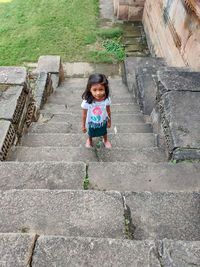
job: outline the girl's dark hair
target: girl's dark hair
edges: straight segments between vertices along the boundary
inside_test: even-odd
[[[87,101],[87,103],[91,104],[93,102],[94,98],[91,93],[90,90],[92,85],[97,84],[99,84],[104,85],[105,89],[105,99],[109,97],[109,90],[108,81],[105,75],[103,74],[93,74],[89,76],[88,82],[85,90],[82,96],[82,100],[83,99]]]

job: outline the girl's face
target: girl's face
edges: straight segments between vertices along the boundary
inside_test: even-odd
[[[90,91],[92,95],[93,96],[95,101],[100,101],[104,100],[105,96],[105,89],[104,85],[100,84],[93,84],[90,89]]]

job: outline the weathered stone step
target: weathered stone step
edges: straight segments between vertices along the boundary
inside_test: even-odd
[[[88,78],[70,78],[72,79],[67,78],[56,90],[60,91],[65,90],[71,90],[84,91],[87,85]],[[124,84],[121,77],[117,77],[119,78],[110,78],[108,79],[109,85],[109,87],[111,91],[113,90],[122,89],[127,90],[127,88]]]
[[[167,239],[155,241],[151,240],[146,240],[138,241],[104,238],[78,237],[52,236],[38,236],[35,234],[2,233],[0,236],[0,262],[6,263],[7,266],[29,266],[31,261],[31,266],[52,266],[52,262],[57,266],[80,266],[80,261],[82,266],[86,267],[91,266],[114,266],[119,267],[124,266],[139,267],[145,267],[147,266],[160,267],[160,261],[163,267],[169,267],[169,261],[171,266],[198,266],[200,259],[198,252],[200,247],[200,241],[176,241]],[[171,253],[177,251],[179,253]]]
[[[82,109],[81,109],[78,107],[72,109],[68,108],[65,108],[65,110],[60,108],[59,109],[55,108],[57,107],[53,108],[46,106],[44,109],[40,110],[40,114],[45,115],[52,117],[54,113],[55,114],[66,114],[73,115],[73,117],[76,113],[76,117],[78,115],[81,119],[82,117]],[[126,110],[125,108],[122,110],[115,110],[111,109],[111,114],[116,116],[117,115],[134,115],[143,116],[143,114],[138,110]]]
[[[84,148],[87,137],[87,135],[83,134],[45,134],[47,135],[41,134],[29,134],[25,136],[24,137],[22,141],[22,146],[40,147],[41,146],[71,146],[76,147],[80,146]],[[151,147],[156,145],[156,139],[155,135],[151,133],[147,133],[139,134],[135,133],[137,134],[108,134],[108,138],[111,143],[112,147],[122,147],[126,148],[137,147]],[[94,145],[99,142],[99,138],[95,138],[93,142],[93,146]]]
[[[84,89],[71,88],[64,88],[60,89],[57,89],[53,95],[53,96],[58,97],[69,97],[73,96],[77,98],[77,99],[81,99],[82,95],[84,91]],[[116,96],[125,97],[131,97],[131,95],[128,91],[127,88],[121,88],[125,86],[120,86],[120,88],[119,85],[116,88],[109,91],[109,95],[111,98],[112,100],[112,97],[118,97]]]
[[[32,124],[29,131],[31,133],[40,133],[44,134],[49,133],[81,133],[81,125],[78,125],[74,123],[63,123],[55,122],[47,123],[48,121],[47,119],[46,123],[32,123]],[[152,129],[151,124],[146,124],[142,123],[136,124],[119,124],[115,123],[117,124],[112,125],[110,129],[107,131],[110,133],[152,133]]]
[[[82,109],[79,102],[78,104],[71,107],[67,105],[51,104],[50,105],[49,103],[45,105],[42,110],[43,110],[54,113],[54,114],[59,113],[75,113],[82,114]],[[134,103],[132,104],[117,104],[111,105],[110,110],[111,108],[111,112],[120,113],[130,113],[132,114],[137,113],[141,114],[141,112],[138,106],[137,107]]]
[[[124,212],[121,194],[115,191],[109,192],[64,190],[28,190],[14,190],[0,191],[0,232],[3,233],[15,232],[20,233],[24,232],[35,233],[42,235],[84,236],[95,237],[108,237],[112,238],[123,239],[125,230],[124,223]]]
[[[81,105],[82,100],[80,95],[80,97],[69,96],[71,95],[67,96],[69,97],[64,97],[51,95],[48,100],[48,103],[60,104],[69,105],[73,106],[74,104],[78,105],[77,104]],[[124,96],[119,96],[115,97],[112,97],[111,102],[112,100],[112,104],[125,103],[125,104],[132,103],[133,103],[133,99],[131,97],[127,96],[123,97]]]
[[[129,149],[121,148],[103,149],[99,149],[97,153],[99,158],[100,163],[101,162],[138,162],[136,163],[145,162],[161,162],[166,161],[166,155],[164,150],[160,148],[153,147],[151,148],[141,148]]]
[[[125,162],[119,162],[115,163],[111,162],[107,162],[89,163],[88,172],[89,179],[91,188],[99,190],[111,190],[126,191],[130,190],[137,191],[166,191],[175,190],[194,191],[198,191],[200,187],[200,164],[183,163],[177,164],[170,163],[166,162],[160,163],[146,163],[142,161],[138,163],[132,162],[131,163]]]
[[[66,122],[71,123],[75,122],[81,126],[82,118],[83,117],[77,114],[68,114],[64,113],[56,114],[42,110],[41,112],[39,121],[42,122],[42,121],[55,122]],[[111,118],[113,124],[118,123],[140,123],[144,122],[144,116],[141,114],[118,114],[113,113]]]
[[[13,148],[11,154],[9,158],[9,161],[18,161],[22,162],[33,161],[57,161],[74,162],[78,161],[87,162],[91,161],[93,162],[98,161],[96,154],[94,149],[90,149],[78,147],[22,147],[18,146],[18,147]]]
[[[181,191],[165,192],[145,192],[126,192],[125,197],[126,205],[129,207],[131,215],[134,231],[134,237],[136,240],[153,239],[161,239],[165,238],[177,240],[200,241],[200,226],[199,222],[200,218],[199,212],[200,208],[200,192],[185,192]]]
[[[153,264],[153,267],[159,267],[159,260],[155,257],[156,246],[154,241],[147,240],[134,242],[130,240],[126,240],[98,238],[71,237],[47,236],[41,236],[37,240],[32,260],[32,266],[51,266],[52,262],[58,266],[94,266],[98,267],[103,266],[112,266],[119,267],[123,266],[142,267],[151,266],[148,264]]]
[[[19,189],[72,189],[76,190],[83,189],[83,180],[86,175],[86,165],[82,162],[75,162],[71,163],[61,162],[2,162],[0,165],[0,190]]]

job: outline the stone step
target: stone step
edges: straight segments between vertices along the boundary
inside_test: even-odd
[[[70,237],[48,236],[41,236],[37,240],[32,260],[32,266],[51,266],[52,262],[57,266],[98,266],[96,267],[105,266],[116,266],[114,267],[129,266],[135,267],[138,266],[143,267],[150,266],[151,263],[155,267],[159,267],[159,261],[154,254],[156,247],[154,241],[147,240],[134,242],[130,240],[123,240],[100,238]]]
[[[24,137],[22,141],[22,146],[40,147],[41,146],[57,146],[55,147],[63,146],[84,147],[87,137],[87,135],[83,134],[45,134],[47,135],[41,134],[29,134],[25,136]],[[134,133],[136,134],[108,134],[108,138],[111,143],[113,147],[129,148],[134,147],[149,147],[156,146],[156,139],[155,135],[151,133],[146,133],[140,134]],[[100,138],[94,138],[93,144],[94,146],[98,143],[99,143]]]
[[[61,162],[0,162],[0,190],[19,189],[52,189],[50,190],[59,189],[70,189],[79,190],[83,189],[83,180],[86,176],[86,165],[82,162],[75,162],[71,163]]]
[[[74,106],[72,105],[77,105],[77,104],[81,105],[82,99],[80,95],[80,97],[76,97],[72,95],[73,96],[68,96],[64,97],[51,95],[48,100],[48,103],[58,104],[69,105]],[[130,104],[134,102],[134,100],[129,96],[115,96],[111,98],[112,104]]]
[[[84,91],[84,89],[68,88],[61,88],[63,89],[58,89],[54,92],[53,96],[56,97],[65,97],[65,98],[73,96],[78,99],[80,99],[81,98]],[[109,95],[111,98],[119,96],[122,97],[132,97],[132,95],[128,92],[127,88],[121,88],[118,84],[118,88],[113,89],[109,91]]]
[[[200,187],[200,164],[183,163],[177,164],[170,163],[166,162],[160,163],[149,163],[141,162],[137,163],[133,162],[130,163],[126,162],[119,162],[115,163],[111,162],[99,162],[97,163],[89,163],[88,172],[89,179],[90,183],[90,187],[97,190],[107,190],[130,191],[168,191],[173,190],[194,191],[198,191]]]
[[[200,208],[200,192],[194,192],[173,191],[165,192],[138,192],[126,192],[124,196],[127,208],[130,212],[130,215],[132,219],[133,235],[135,240],[156,239],[161,239],[165,238],[177,240],[200,241],[200,226],[199,222],[200,218],[199,212]]]
[[[42,110],[40,115],[39,122],[46,122],[44,121],[53,122],[64,122],[71,123],[75,122],[81,126],[82,120],[82,116],[77,116],[78,114],[63,113],[57,114],[56,114]],[[117,114],[113,113],[111,118],[112,122],[112,124],[119,123],[140,123],[144,122],[144,116],[141,114],[137,115],[133,114]]]
[[[44,134],[49,133],[81,133],[81,125],[78,125],[74,123],[64,123],[54,122],[48,123],[48,119],[47,122],[41,123],[32,123],[29,132],[32,133],[40,133]],[[112,125],[110,129],[107,131],[110,133],[152,133],[152,129],[151,124],[137,123],[139,124],[119,124],[115,123],[117,124]]]
[[[60,91],[61,90],[75,90],[84,91],[87,85],[88,78],[67,78],[56,90]],[[112,90],[118,89],[122,89],[127,90],[127,88],[124,84],[121,77],[118,77],[114,78],[109,78],[108,80],[109,84],[109,88]]]
[[[167,239],[155,241],[151,240],[142,240],[137,241],[106,238],[82,237],[73,237],[57,236],[53,235],[49,236],[38,236],[35,234],[1,233],[0,236],[0,245],[1,249],[0,254],[0,262],[9,266],[29,266],[31,261],[31,266],[52,266],[52,261],[55,266],[81,266],[90,266],[111,266],[122,267],[120,266],[145,267],[147,266],[160,267],[160,261],[163,267],[168,267],[170,261],[170,266],[198,266],[200,258],[198,253],[200,246],[200,241],[176,241]],[[177,251],[179,253],[171,253]]]
[[[136,163],[145,162],[162,162],[167,160],[166,155],[164,149],[153,147],[151,148],[141,148],[129,149],[121,148],[103,149],[99,149],[97,152],[98,157],[100,162],[138,162]]]
[[[123,239],[125,234],[124,217],[124,212],[121,194],[115,191],[109,192],[87,191],[82,190],[78,191],[74,190],[32,190],[27,189],[23,190],[14,190],[0,191],[0,233],[20,233],[24,232],[31,233],[36,233],[40,235],[86,236],[89,237],[107,237],[119,239]]]
[[[82,108],[80,107],[80,103],[71,107],[67,105],[52,104],[46,103],[48,104],[45,104],[42,110],[43,110],[54,113],[54,114],[63,113],[75,113],[82,114]],[[132,104],[123,105],[119,104],[112,104],[110,108],[111,110],[111,112],[118,113],[122,113],[139,114],[137,113],[141,114],[141,112],[138,106],[137,107],[134,103]]]
[[[94,149],[90,149],[78,147],[22,147],[18,146],[18,147],[13,148],[11,153],[10,154],[9,161],[18,161],[22,162],[33,161],[57,161],[74,162],[81,161],[83,162],[98,161],[98,159]]]

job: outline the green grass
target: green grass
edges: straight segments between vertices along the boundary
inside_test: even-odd
[[[86,44],[87,44],[87,39],[90,40],[91,36],[95,36],[97,32],[98,0],[86,0],[82,1],[78,0],[61,0],[57,1],[53,0],[13,0],[7,3],[0,1],[0,65],[20,65],[24,62],[37,62],[39,56],[48,54],[55,55],[60,55],[64,61],[73,61],[92,60]],[[92,41],[95,41],[94,37]]]
[[[100,29],[99,31],[99,35],[103,37],[104,38],[111,38],[120,37],[123,32],[122,29],[116,28],[118,29]]]
[[[110,62],[123,60],[122,56],[123,52],[119,48],[117,53],[113,53],[113,51],[109,51],[107,47],[102,47],[104,39],[114,42],[122,34],[122,30],[118,28],[108,29],[99,29],[98,25],[99,5],[99,0],[61,0],[57,1],[53,0],[0,0],[0,65],[26,65],[25,62],[37,62],[40,55],[60,55],[64,62],[74,62],[79,61],[96,62]]]

